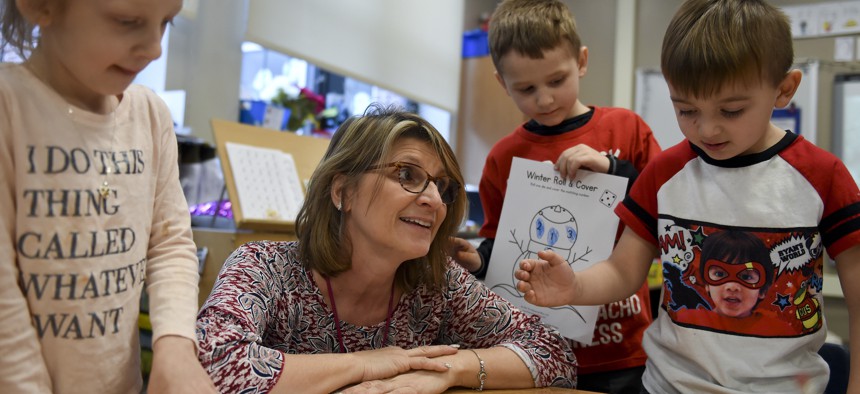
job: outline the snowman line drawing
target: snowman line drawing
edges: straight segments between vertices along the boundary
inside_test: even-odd
[[[499,294],[500,290],[514,297],[524,298],[516,288],[516,279],[514,275],[520,261],[524,259],[537,258],[537,253],[542,250],[551,250],[564,258],[570,266],[579,261],[589,262],[586,258],[592,251],[591,247],[586,245],[585,252],[580,255],[573,251],[573,247],[578,237],[579,231],[577,222],[572,212],[560,205],[551,205],[541,209],[533,216],[529,228],[529,238],[527,244],[525,240],[517,240],[516,229],[510,229],[511,237],[510,242],[516,244],[520,252],[513,264],[511,275],[511,284],[502,283],[494,285],[490,288]],[[585,319],[576,307],[569,305],[549,308],[555,310],[569,310],[585,322]]]

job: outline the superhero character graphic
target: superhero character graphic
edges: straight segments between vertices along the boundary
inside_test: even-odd
[[[795,294],[792,303],[795,308],[795,316],[802,324],[805,331],[814,331],[821,327],[822,323],[822,319],[820,307],[820,303],[810,291],[809,281],[804,281],[801,285],[799,290]]]
[[[801,270],[807,279],[801,282],[791,300],[791,304],[794,308],[794,316],[803,326],[803,332],[809,332],[817,330],[821,327],[823,319],[821,315],[821,302],[816,298],[816,294],[820,293],[823,286],[823,280],[811,267],[805,267]]]
[[[676,241],[673,249],[663,255],[664,279],[665,289],[663,307],[677,324],[735,335],[752,335],[768,337],[791,337],[819,330],[823,325],[819,294],[821,286],[815,271],[821,266],[821,254],[820,236],[815,232],[751,232],[746,229],[708,229],[704,227],[676,226],[680,230],[672,235]],[[689,260],[672,259],[673,255],[681,257],[682,253],[693,253]]]
[[[700,276],[704,282],[706,291],[712,300],[712,308],[716,313],[729,317],[745,317],[750,315],[755,307],[764,299],[774,279],[774,270],[768,253],[768,249],[761,239],[748,232],[728,230],[709,235],[703,245],[700,262]]]
[[[671,310],[676,312],[685,308],[693,311],[701,306],[709,310],[711,309],[709,304],[704,300],[694,288],[683,281],[683,273],[681,269],[675,265],[667,263],[663,263],[663,269],[664,281],[668,291],[669,298],[667,306]]]

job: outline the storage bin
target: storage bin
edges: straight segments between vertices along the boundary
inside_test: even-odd
[[[489,55],[489,51],[488,36],[487,32],[481,29],[476,29],[465,32],[463,35],[462,58],[468,58],[485,56]]]

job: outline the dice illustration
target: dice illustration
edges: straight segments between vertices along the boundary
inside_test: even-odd
[[[600,202],[604,205],[608,207],[611,207],[617,199],[617,195],[609,190],[605,190],[600,198]]]

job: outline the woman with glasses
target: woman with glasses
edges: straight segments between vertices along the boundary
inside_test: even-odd
[[[351,118],[338,129],[309,184],[306,199],[297,219],[297,242],[253,242],[240,247],[227,259],[213,290],[197,318],[201,360],[221,392],[331,392],[335,390],[385,392],[403,388],[409,392],[438,393],[455,386],[482,388],[521,388],[539,386],[574,386],[576,360],[566,341],[555,331],[496,295],[448,257],[449,238],[455,234],[463,218],[466,202],[461,172],[451,149],[434,127],[416,115],[393,109],[374,108],[363,116]]]

